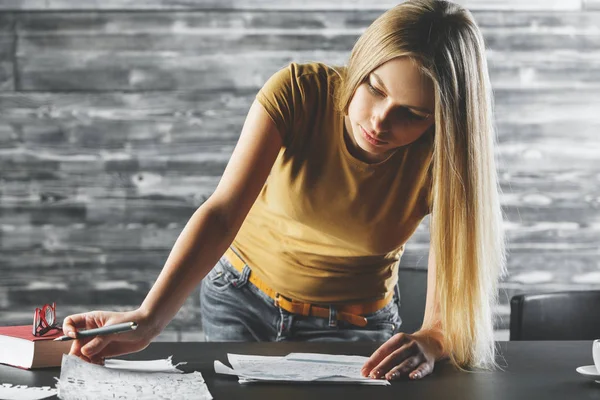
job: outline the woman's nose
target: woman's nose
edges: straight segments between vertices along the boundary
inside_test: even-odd
[[[372,125],[372,129],[376,132],[386,131],[387,127],[388,121],[387,122],[389,111],[384,107],[377,107],[373,110],[371,119]]]

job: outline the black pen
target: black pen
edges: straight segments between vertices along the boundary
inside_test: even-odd
[[[137,329],[138,326],[136,322],[126,322],[113,325],[109,325],[98,328],[80,331],[77,332],[75,338],[68,336],[61,336],[53,340],[56,341],[61,341],[74,340],[79,338],[90,337],[101,335],[105,335],[109,334],[125,332]]]

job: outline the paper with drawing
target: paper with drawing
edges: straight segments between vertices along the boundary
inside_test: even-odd
[[[39,400],[56,395],[57,390],[48,386],[38,387],[29,387],[26,385],[14,385],[7,383],[2,383],[0,386],[0,399],[7,400]]]
[[[184,374],[171,365],[170,358],[166,360],[156,360],[148,362],[140,361],[106,360],[112,367],[101,366],[88,363],[75,356],[63,355],[60,378],[57,383],[58,393],[59,398],[66,400],[93,400],[123,398],[130,399],[167,399],[180,398],[213,399],[200,372]]]

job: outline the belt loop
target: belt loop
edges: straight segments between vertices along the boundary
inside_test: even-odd
[[[395,298],[398,308],[399,310],[401,306],[401,295],[399,285],[397,282],[394,288],[396,299]]]
[[[302,315],[306,316],[310,316],[311,315],[311,311],[312,305],[311,303],[305,303],[304,302],[303,307]]]
[[[276,293],[274,299],[274,304],[276,307],[280,307],[279,302],[280,294],[278,293]]]
[[[230,245],[229,247],[238,258],[244,262],[245,265],[246,263],[244,259],[243,261],[243,259],[239,254],[237,250],[232,246],[234,245]]]
[[[337,318],[337,311],[335,307],[334,306],[330,306],[329,309],[329,326],[330,328],[334,328],[337,327],[338,323]]]
[[[246,264],[243,269],[241,275],[236,279],[232,281],[233,286],[237,288],[240,288],[246,285],[249,279],[249,276],[251,271],[250,267]]]

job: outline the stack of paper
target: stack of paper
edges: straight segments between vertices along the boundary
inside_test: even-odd
[[[215,373],[239,376],[239,383],[270,382],[337,383],[352,383],[372,385],[391,385],[387,380],[373,379],[362,377],[360,373],[362,367],[368,358],[361,356],[354,356],[308,353],[291,353],[284,357],[228,354],[228,360],[233,369],[218,361],[214,362]]]
[[[75,356],[63,355],[60,378],[57,383],[59,398],[65,400],[93,400],[123,398],[130,399],[212,399],[201,373],[195,372],[188,374],[184,374],[172,365],[171,358],[164,360],[142,361],[106,360],[107,367],[88,363]]]

